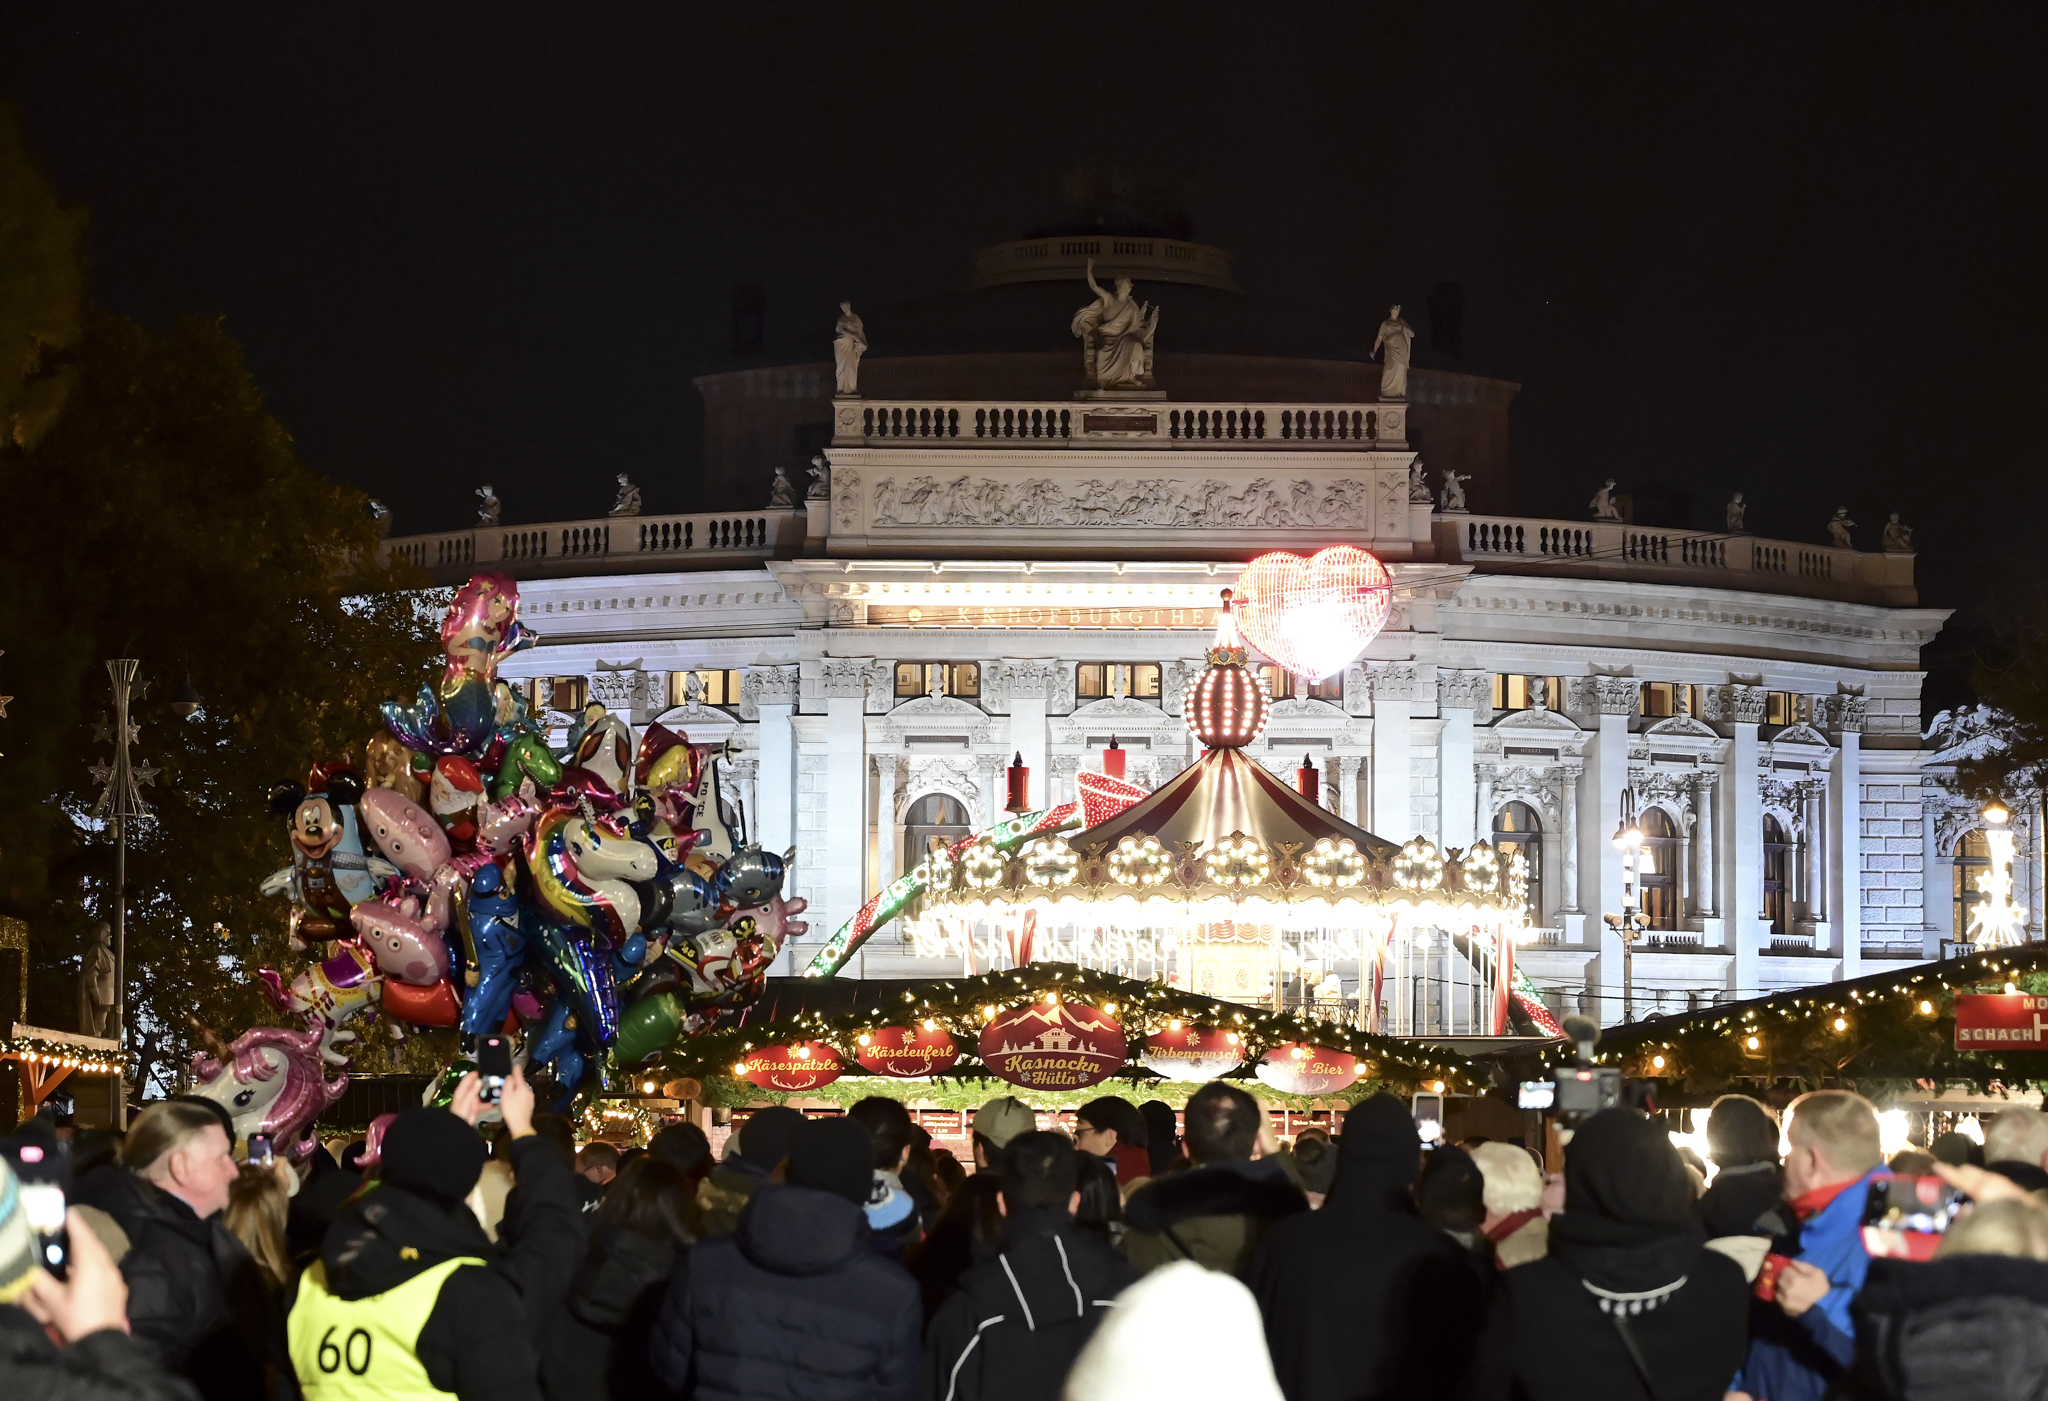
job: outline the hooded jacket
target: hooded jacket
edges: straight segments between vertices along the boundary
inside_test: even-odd
[[[12,1305],[0,1305],[0,1396],[47,1401],[198,1401],[193,1384],[164,1370],[150,1359],[144,1346],[117,1329],[103,1329],[61,1349],[28,1313]]]
[[[531,1135],[513,1142],[510,1161],[517,1176],[495,1247],[469,1209],[388,1184],[376,1186],[345,1208],[327,1234],[321,1256],[329,1289],[342,1300],[377,1296],[452,1258],[477,1257],[488,1263],[458,1267],[444,1282],[418,1336],[415,1351],[433,1386],[471,1401],[540,1401],[536,1356],[585,1248],[585,1232],[570,1171],[556,1145]]]
[[[899,1265],[873,1252],[862,1207],[831,1192],[767,1182],[756,1191],[731,1234],[703,1240],[678,1262],[655,1325],[649,1360],[668,1386],[702,1401],[780,1398],[796,1401],[903,1401],[916,1393],[923,1316],[916,1284]]]
[[[1459,1395],[1474,1352],[1472,1339],[1484,1314],[1490,1285],[1455,1240],[1419,1217],[1410,1192],[1421,1165],[1420,1141],[1409,1109],[1391,1096],[1377,1095],[1353,1108],[1346,1116],[1334,1183],[1322,1210],[1282,1222],[1268,1237],[1251,1270],[1250,1285],[1260,1305],[1274,1369],[1286,1401],[1338,1401]]]
[[[2019,1401],[2039,1395],[2041,1377],[2048,1372],[2048,1263],[2004,1256],[1964,1255],[1924,1262],[1874,1259],[1853,1310],[1856,1340],[1856,1396],[1888,1401],[1927,1397],[1927,1401]]]
[[[541,1386],[547,1401],[599,1401],[603,1398],[661,1401],[672,1395],[650,1367],[647,1344],[678,1254],[669,1243],[628,1230],[600,1228],[555,1320],[541,1364]]]
[[[1064,1208],[1031,1208],[1011,1215],[997,1257],[970,1270],[933,1320],[927,1339],[921,1401],[1045,1401],[1057,1395],[1072,1363],[1118,1294],[1138,1278],[1138,1271],[1091,1232],[1078,1228]]]
[[[292,1392],[282,1313],[249,1254],[217,1218],[201,1219],[186,1202],[124,1168],[108,1165],[88,1173],[78,1184],[72,1200],[107,1212],[127,1235],[131,1246],[119,1263],[129,1290],[130,1335],[166,1370],[190,1378],[206,1401],[256,1401]]]
[[[1263,1159],[1210,1165],[1152,1181],[1134,1191],[1126,1203],[1123,1253],[1142,1273],[1181,1258],[1242,1277],[1267,1233],[1286,1218],[1309,1211],[1306,1197],[1274,1159]]]
[[[1515,1395],[1534,1401],[1577,1401],[1590,1395],[1624,1401],[1720,1401],[1744,1357],[1749,1301],[1747,1282],[1736,1263],[1709,1248],[1693,1211],[1692,1178],[1661,1126],[1630,1109],[1597,1113],[1578,1129],[1566,1151],[1566,1208],[1550,1222],[1548,1256],[1505,1272],[1505,1338]],[[1757,1395],[1779,1401],[1778,1392]]]

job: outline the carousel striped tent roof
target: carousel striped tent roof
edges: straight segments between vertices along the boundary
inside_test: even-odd
[[[1322,838],[1351,840],[1367,858],[1391,859],[1400,849],[1398,845],[1364,830],[1315,804],[1234,747],[1207,749],[1195,763],[1153,793],[1108,820],[1071,836],[1070,844],[1080,850],[1118,843],[1124,836],[1153,837],[1170,850],[1181,842],[1207,846],[1234,833],[1243,833],[1267,844],[1298,843],[1307,848]]]

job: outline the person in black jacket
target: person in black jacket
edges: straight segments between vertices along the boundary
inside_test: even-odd
[[[128,1288],[127,1314],[132,1337],[162,1366],[193,1381],[205,1401],[262,1401],[291,1391],[282,1315],[249,1254],[220,1221],[239,1170],[216,1108],[180,1100],[150,1105],[131,1123],[120,1166],[100,1166],[76,1183],[71,1199],[108,1213],[128,1237],[130,1248],[119,1263]]]
[[[192,1384],[163,1370],[129,1334],[125,1309],[127,1289],[120,1272],[81,1213],[74,1209],[66,1215],[71,1245],[66,1279],[59,1281],[41,1269],[39,1241],[29,1227],[14,1176],[5,1158],[0,1156],[0,1397],[37,1401],[199,1401]]]
[[[349,1205],[330,1228],[320,1258],[301,1275],[290,1321],[292,1361],[309,1401],[318,1401],[323,1385],[342,1362],[353,1372],[355,1354],[336,1351],[332,1340],[363,1331],[387,1342],[385,1348],[365,1347],[366,1365],[419,1368],[433,1388],[472,1401],[539,1401],[536,1343],[543,1339],[585,1250],[586,1237],[569,1168],[554,1145],[533,1134],[533,1091],[517,1066],[501,1091],[501,1111],[511,1135],[510,1158],[517,1177],[494,1246],[464,1200],[480,1177],[487,1150],[472,1124],[483,1108],[474,1071],[459,1083],[450,1110],[422,1106],[399,1113],[384,1136],[378,1183]],[[355,1390],[381,1385],[397,1396],[405,1392],[371,1372],[346,1379]]]
[[[672,1395],[648,1365],[648,1341],[677,1257],[696,1240],[695,1177],[651,1152],[630,1161],[609,1186],[606,1199],[593,1218],[592,1244],[549,1335],[541,1367],[541,1384],[548,1401],[659,1400]]]
[[[1254,1158],[1265,1113],[1247,1091],[1213,1080],[1191,1095],[1185,1111],[1187,1146],[1193,1169],[1151,1181],[1133,1191],[1125,1206],[1126,1230],[1120,1245],[1125,1256],[1143,1272],[1180,1259],[1191,1259],[1208,1268],[1242,1276],[1268,1232],[1286,1218],[1309,1210],[1305,1194],[1288,1176],[1277,1158]]]
[[[708,1237],[680,1259],[669,1286],[650,1344],[650,1360],[668,1386],[702,1401],[908,1401],[918,1384],[922,1313],[917,1285],[899,1265],[872,1251],[864,1208],[873,1179],[873,1141],[861,1124],[843,1118],[804,1122],[791,1137],[785,1183],[765,1183],[755,1192],[731,1234]]]
[[[1423,1164],[1420,1138],[1408,1108],[1391,1095],[1378,1094],[1347,1111],[1334,1183],[1324,1208],[1283,1222],[1271,1232],[1254,1263],[1249,1281],[1263,1313],[1274,1370],[1287,1401],[1341,1401],[1459,1395],[1473,1358],[1472,1338],[1485,1311],[1488,1283],[1453,1237],[1420,1218],[1411,1190]]]
[[[1062,1134],[1032,1131],[1013,1140],[1003,1153],[1001,1198],[1006,1227],[998,1256],[970,1270],[930,1325],[921,1401],[1044,1401],[1057,1395],[1070,1366],[1119,1292],[1137,1279],[1137,1271],[1091,1232],[1076,1226],[1073,1214],[1079,1204],[1077,1151]]]
[[[1707,1129],[1709,1154],[1719,1169],[1713,1182],[1699,1202],[1697,1210],[1708,1238],[1752,1236],[1767,1238],[1787,1233],[1794,1216],[1783,1200],[1783,1178],[1779,1162],[1780,1124],[1765,1106],[1752,1098],[1732,1094],[1719,1097],[1710,1110]]]
[[[1594,1115],[1576,1130],[1566,1150],[1565,1210],[1550,1220],[1549,1255],[1505,1272],[1504,1338],[1514,1394],[1532,1401],[1574,1401],[1593,1396],[1632,1401],[1722,1401],[1748,1349],[1749,1288],[1740,1265],[1708,1247],[1693,1211],[1691,1181],[1663,1126],[1630,1109],[1610,1109]]]

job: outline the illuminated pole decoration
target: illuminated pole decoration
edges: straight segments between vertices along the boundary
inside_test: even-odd
[[[1255,558],[1239,577],[1235,607],[1237,627],[1253,647],[1291,673],[1313,683],[1339,671],[1359,656],[1386,624],[1392,605],[1392,580],[1384,565],[1369,552],[1347,545],[1325,549],[1305,559],[1287,552],[1272,552]]]
[[[2010,811],[1995,799],[1983,810],[1984,833],[1989,853],[1989,865],[1976,877],[1976,885],[1985,898],[1971,907],[1970,939],[1980,945],[2002,946],[2023,943],[2027,910],[2013,901],[2014,882],[2015,836],[2010,825]]]
[[[1634,944],[1646,927],[1648,921],[1638,910],[1638,864],[1644,836],[1636,820],[1633,792],[1624,787],[1621,800],[1622,813],[1619,826],[1611,841],[1622,856],[1622,910],[1620,914],[1604,914],[1602,920],[1617,932],[1623,947],[1624,1021],[1633,1022],[1632,950]]]

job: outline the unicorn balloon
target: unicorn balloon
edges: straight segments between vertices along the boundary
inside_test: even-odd
[[[296,1031],[272,1027],[254,1027],[221,1048],[226,1058],[202,1052],[193,1055],[192,1070],[199,1083],[192,1092],[222,1105],[233,1120],[238,1142],[257,1132],[266,1133],[295,1160],[303,1160],[314,1150],[312,1137],[299,1138],[320,1112],[340,1098],[347,1085],[346,1074],[328,1080],[322,1052],[323,1035],[317,1030]]]

